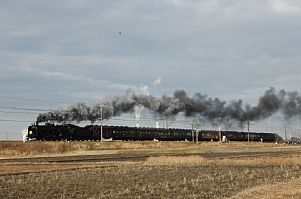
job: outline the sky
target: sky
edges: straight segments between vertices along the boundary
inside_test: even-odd
[[[242,99],[247,103],[256,104],[259,97],[270,87],[292,91],[301,91],[301,58],[300,54],[301,38],[301,2],[297,0],[157,0],[150,1],[140,0],[127,1],[123,0],[110,1],[96,0],[54,0],[50,1],[32,0],[17,1],[13,0],[2,0],[0,4],[0,98],[0,139],[15,138],[33,121],[41,110],[51,110],[78,102],[94,103],[107,96],[123,94],[128,90],[151,94],[157,96],[172,94],[174,90],[182,89],[191,95],[197,92],[213,97],[218,97],[223,100]],[[35,110],[14,109],[17,107]]]

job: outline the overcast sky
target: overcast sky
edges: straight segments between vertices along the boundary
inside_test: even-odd
[[[151,1],[137,0],[102,1],[98,0],[54,0],[50,1],[34,0],[1,0],[0,8],[0,106],[9,106],[46,109],[60,107],[80,101],[91,103],[109,95],[124,94],[129,88],[139,93],[142,87],[147,86],[150,93],[154,95],[170,94],[176,89],[184,89],[190,94],[197,92],[227,100],[240,98],[249,103],[256,103],[258,98],[267,89],[272,86],[277,89],[300,90],[301,84],[301,48],[301,2],[297,0],[158,0]],[[1,108],[0,119],[25,120],[34,121],[36,113],[2,113],[4,112],[21,111]],[[26,127],[29,123],[0,122],[3,138],[4,132],[14,132]]]

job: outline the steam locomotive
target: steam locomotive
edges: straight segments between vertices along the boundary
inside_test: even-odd
[[[26,138],[29,141],[81,141],[116,140],[124,140],[141,141],[148,140],[171,141],[217,141],[225,138],[230,141],[255,141],[274,142],[282,139],[280,136],[274,133],[243,132],[235,131],[227,131],[205,130],[192,131],[191,129],[177,129],[171,128],[167,129],[159,128],[151,128],[139,127],[141,128],[122,126],[108,126],[90,125],[83,127],[70,124],[56,125],[47,123],[43,125],[34,124],[28,127],[28,132]]]

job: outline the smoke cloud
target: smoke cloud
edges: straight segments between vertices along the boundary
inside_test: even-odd
[[[155,86],[159,86],[161,84],[162,80],[162,79],[163,78],[159,77],[155,80],[154,80],[152,84]]]
[[[145,108],[156,114],[170,116],[174,116],[180,113],[184,113],[188,117],[199,115],[211,121],[232,121],[234,120],[239,122],[252,121],[268,118],[269,117],[277,112],[282,112],[286,118],[290,118],[301,113],[301,94],[295,91],[291,92],[287,92],[284,90],[277,91],[273,88],[270,88],[260,97],[256,106],[251,106],[247,104],[244,104],[242,100],[233,100],[229,102],[223,101],[218,98],[213,98],[197,93],[192,96],[187,95],[186,91],[180,90],[176,90],[171,97],[164,95],[159,98],[149,95],[137,95],[132,91],[128,91],[125,95],[114,96],[92,106],[88,106],[84,103],[80,103],[73,105],[66,109],[62,109],[52,112],[40,114],[37,118],[37,122],[46,122],[53,121],[61,123],[71,121],[81,122],[82,121],[89,121],[94,122],[99,118],[102,106],[103,112],[103,118],[107,119],[113,116],[118,116],[124,113],[129,113],[134,111],[135,107],[143,106]]]

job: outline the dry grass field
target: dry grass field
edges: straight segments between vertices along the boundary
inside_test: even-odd
[[[61,143],[62,142],[10,143],[0,143],[1,148],[0,161],[0,198],[233,198],[301,198],[301,146],[267,144],[263,143],[206,143],[196,144],[185,142],[113,142],[109,143],[87,142]]]

